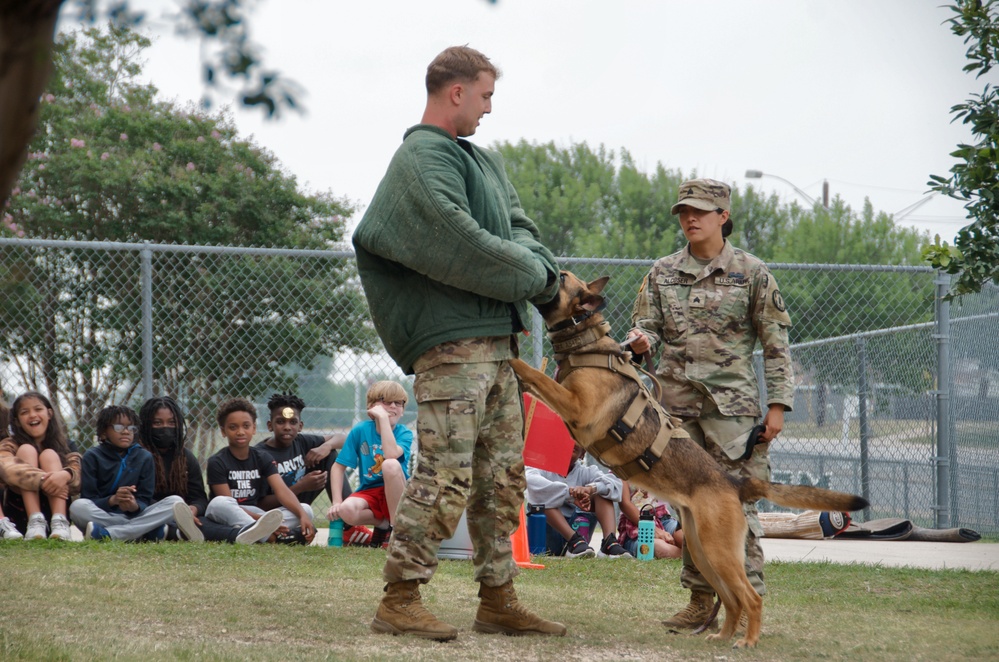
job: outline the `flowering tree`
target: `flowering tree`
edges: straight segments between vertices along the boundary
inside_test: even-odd
[[[328,194],[304,194],[271,154],[238,137],[228,117],[183,110],[155,99],[155,87],[139,83],[138,56],[149,41],[123,27],[66,36],[55,48],[55,72],[42,100],[40,125],[21,176],[2,214],[1,233],[44,238],[222,245],[328,248],[342,242],[352,206]],[[180,397],[203,426],[212,429],[211,414],[219,398],[235,395],[253,396],[292,385],[287,366],[310,366],[320,354],[331,356],[343,348],[369,350],[373,336],[364,324],[364,299],[348,279],[354,274],[346,262],[309,270],[289,259],[158,252],[153,262],[155,380],[160,391]],[[0,317],[0,355],[17,366],[20,382],[48,392],[85,427],[102,405],[135,397],[140,375],[140,266],[134,254],[73,250],[27,251],[7,249],[0,263],[3,313]]]
[[[958,159],[950,171],[951,177],[932,175],[929,183],[931,188],[964,202],[972,223],[960,230],[952,247],[937,237],[936,242],[923,248],[924,258],[935,267],[959,276],[951,291],[952,296],[979,291],[986,281],[999,282],[999,143],[999,89],[986,84],[982,93],[951,109],[955,121],[960,120],[971,128],[975,138],[974,144],[962,144],[951,154]],[[965,0],[949,8],[955,13],[948,22],[955,35],[962,37],[968,46],[966,71],[977,71],[978,78],[988,73],[999,61],[999,0]]]

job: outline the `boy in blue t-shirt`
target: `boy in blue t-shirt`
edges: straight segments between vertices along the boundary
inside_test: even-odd
[[[371,547],[382,547],[390,535],[392,521],[405,487],[413,437],[412,432],[398,423],[403,414],[407,399],[406,392],[400,384],[392,381],[379,381],[372,385],[367,392],[367,413],[371,420],[360,422],[352,428],[330,471],[331,503],[327,516],[330,521],[338,518],[348,525],[370,524],[375,526]],[[347,468],[358,469],[359,489],[344,500],[341,493]]]

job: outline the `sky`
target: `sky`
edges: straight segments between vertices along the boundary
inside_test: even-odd
[[[950,15],[939,0],[713,0],[709,3],[654,0],[383,0],[261,0],[252,4],[251,37],[263,46],[264,63],[302,86],[305,112],[269,122],[257,111],[233,104],[232,113],[240,132],[273,153],[304,187],[349,198],[363,211],[408,127],[420,122],[426,99],[424,79],[427,64],[446,46],[467,44],[485,53],[502,71],[492,106],[472,140],[483,146],[499,141],[602,145],[617,152],[627,150],[641,169],[651,173],[657,165],[775,192],[785,201],[821,198],[823,181],[857,211],[868,197],[876,210],[896,213],[924,199],[930,174],[946,175],[954,160],[948,154],[972,136],[964,125],[951,123],[950,109],[998,78],[964,74],[965,46],[943,23]],[[182,103],[202,97],[198,41],[177,36],[163,13],[174,5],[164,0],[132,0],[148,11],[147,30],[156,42],[147,52],[145,74],[165,97]],[[961,203],[937,195],[898,222],[950,241],[967,220]],[[768,173],[763,179],[745,179],[749,168]]]

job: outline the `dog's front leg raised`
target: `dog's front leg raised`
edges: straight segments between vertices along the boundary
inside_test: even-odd
[[[582,409],[579,399],[576,395],[556,382],[540,371],[532,367],[520,359],[511,359],[509,363],[520,379],[526,390],[536,396],[557,413],[567,422],[580,420]]]

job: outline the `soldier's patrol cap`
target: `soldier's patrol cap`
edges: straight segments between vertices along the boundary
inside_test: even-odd
[[[677,215],[681,206],[686,205],[698,209],[709,211],[720,209],[730,211],[731,203],[731,189],[726,183],[715,180],[702,178],[685,181],[678,189],[678,202],[671,207],[671,215]]]

